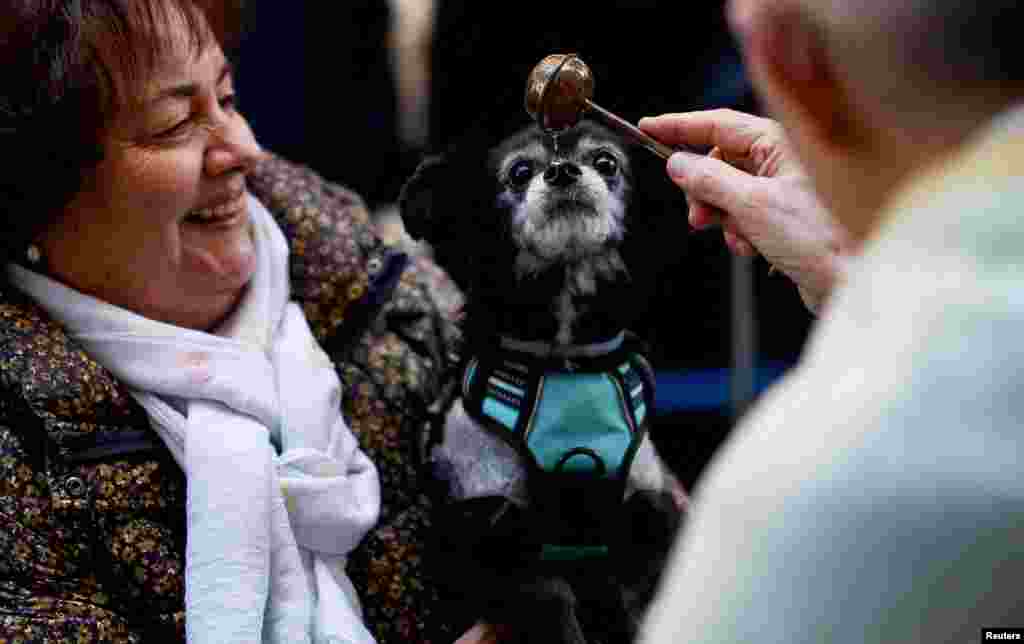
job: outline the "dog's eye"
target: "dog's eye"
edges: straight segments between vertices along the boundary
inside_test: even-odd
[[[533,164],[527,160],[522,160],[515,163],[509,170],[507,179],[510,184],[517,187],[522,187],[533,177]]]
[[[593,167],[601,174],[607,176],[612,176],[618,171],[618,162],[610,153],[602,152],[598,154],[593,163]]]

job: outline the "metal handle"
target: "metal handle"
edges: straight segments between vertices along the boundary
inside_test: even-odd
[[[674,148],[658,141],[627,121],[607,110],[586,99],[585,104],[588,109],[596,114],[602,122],[623,134],[635,140],[644,147],[666,160],[676,151],[691,151],[684,146]]]

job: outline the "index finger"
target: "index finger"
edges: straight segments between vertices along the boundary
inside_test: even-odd
[[[667,144],[681,144],[693,147],[719,147],[729,156],[746,157],[755,143],[766,135],[774,135],[778,130],[778,124],[769,119],[729,109],[710,110],[680,113],[664,114],[659,116],[642,118],[638,124],[641,129],[655,138]]]
[[[497,644],[498,640],[495,627],[485,622],[478,622],[460,637],[454,644]]]

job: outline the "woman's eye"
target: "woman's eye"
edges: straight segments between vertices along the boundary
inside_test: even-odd
[[[176,136],[183,134],[189,125],[196,116],[191,115],[188,117],[178,122],[174,125],[158,132],[153,137],[157,139],[170,139]],[[219,107],[226,112],[234,112],[237,108],[237,98],[235,93],[230,93],[218,98]]]
[[[603,175],[608,176],[612,176],[618,171],[618,162],[610,153],[600,153],[594,160],[593,165],[596,170]]]
[[[520,187],[524,186],[533,177],[533,165],[528,161],[518,161],[509,169],[508,178],[509,183],[515,186]]]

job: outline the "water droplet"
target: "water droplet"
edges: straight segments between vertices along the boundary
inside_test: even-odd
[[[560,132],[557,130],[548,130],[547,134],[550,138],[552,143],[553,155],[556,159],[559,155],[559,138]]]

